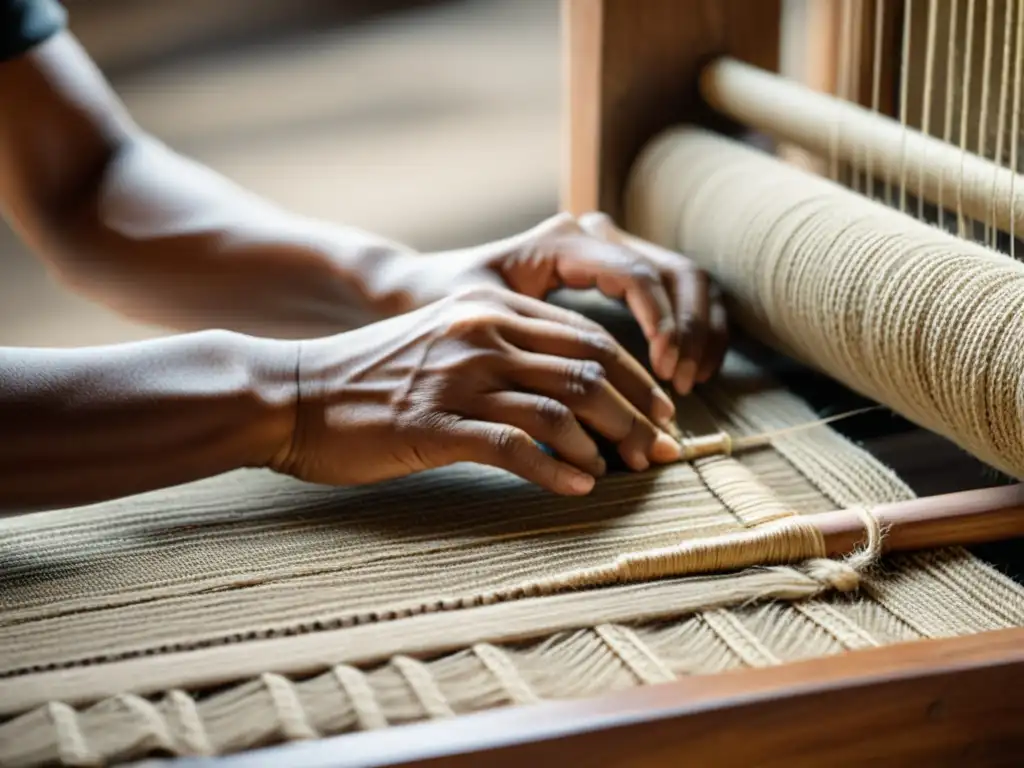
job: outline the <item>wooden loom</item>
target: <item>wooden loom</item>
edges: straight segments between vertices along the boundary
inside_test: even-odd
[[[735,133],[739,124],[774,134],[778,156],[826,175],[828,156],[840,154],[842,162],[856,159],[855,140],[841,150],[834,123],[856,124],[884,151],[890,138],[857,105],[934,135],[941,154],[941,114],[928,127],[928,98],[899,100],[914,76],[899,80],[900,68],[925,70],[926,44],[934,52],[937,16],[942,18],[943,41],[964,43],[965,15],[981,11],[981,5],[914,1],[784,0],[715,2],[567,0],[563,3],[569,77],[569,150],[562,204],[578,214],[594,209],[624,217],[623,191],[634,163],[652,137],[674,124],[698,122]],[[623,695],[620,721],[592,735],[574,731],[572,738],[581,749],[614,763],[669,765],[682,758],[710,764],[858,764],[869,759],[886,764],[1014,764],[1010,753],[1024,745],[1024,705],[1014,687],[996,680],[1024,680],[1024,629],[1013,629],[948,640],[915,643],[757,672],[667,685],[647,694],[636,715]],[[950,519],[950,538],[966,545],[974,540],[972,520],[1008,518],[1009,527],[992,538],[1020,536],[1021,485],[924,498],[900,508],[929,520]],[[571,747],[552,744],[546,753],[537,746],[507,747],[505,754],[572,756]],[[974,55],[993,56],[991,20],[983,44],[980,23],[975,27]],[[801,109],[820,114],[819,130],[793,130]],[[841,101],[822,99],[770,76],[771,71],[817,92],[840,96]],[[986,112],[977,95],[960,108],[974,121]],[[903,143],[903,158],[919,158],[925,173],[935,154],[907,152]],[[952,732],[939,739],[930,726],[939,717]],[[1000,186],[1002,208],[1017,211],[1016,201]],[[935,89],[951,86],[952,66],[935,82]],[[1005,14],[1010,4],[988,4],[987,14]],[[1015,229],[1008,213],[997,223],[1004,233]],[[1004,42],[1011,36],[1010,21],[999,15]],[[981,206],[993,195],[993,187],[977,191]],[[731,60],[755,66],[765,74],[732,64]],[[807,729],[794,724],[802,718],[816,725]],[[835,549],[848,552],[848,539]]]
[[[899,645],[764,669],[681,680],[586,702],[553,704],[530,709],[473,716],[472,733],[468,722],[415,727],[410,739],[398,743],[383,734],[344,741],[344,758],[334,753],[322,763],[319,748],[286,753],[315,764],[459,766],[567,763],[597,765],[1015,764],[1024,745],[1024,703],[1017,688],[1024,681],[1024,628]],[[567,75],[567,164],[563,176],[562,207],[579,215],[596,209],[622,220],[627,176],[650,138],[671,126],[691,122],[735,133],[737,124],[709,106],[714,86],[700,90],[700,76],[720,56],[776,73],[844,100],[898,119],[900,54],[912,34],[922,41],[930,15],[944,13],[934,2],[900,0],[563,0],[563,40]],[[888,515],[893,549],[913,549],[1019,538],[1024,533],[1024,486],[996,487],[927,496],[878,511]],[[756,85],[785,85],[741,80],[720,98],[733,117],[762,130],[772,126],[749,121],[769,108],[778,90],[757,90]],[[775,147],[779,156],[826,174],[830,131],[794,133]],[[813,516],[823,530],[830,556],[850,552],[864,537],[857,515],[843,511]],[[974,487],[990,481],[973,476],[970,459],[961,461],[953,487],[920,471],[922,488]],[[900,463],[883,438],[876,443],[897,468]],[[909,124],[921,128],[920,104],[912,106]],[[877,46],[876,82],[872,85],[872,43]],[[807,98],[805,110],[822,106]]]
[[[550,764],[641,765],[860,764],[1012,764],[1024,743],[1024,705],[1017,696],[1024,679],[1024,629],[1006,629],[955,638],[904,643],[775,666],[687,678],[581,701],[540,704],[338,738],[218,759],[217,764],[314,766]],[[709,63],[724,56],[831,91],[895,117],[901,112],[895,75],[907,24],[918,25],[923,1],[783,2],[776,0],[564,0],[569,108],[569,148],[564,205],[576,214],[599,209],[623,220],[628,177],[643,149],[665,128],[694,122],[735,134],[738,125],[708,107],[699,91],[700,76]],[[941,446],[919,431],[869,435],[865,441],[920,488],[942,494],[873,509],[880,522],[890,527],[885,545],[893,550],[988,542],[1020,534],[1024,528],[1024,491],[1018,486],[977,489],[992,479],[974,472],[971,460]],[[870,76],[853,77],[850,56],[840,63],[840,44],[859,24],[869,30],[879,17],[883,35],[856,34],[864,49],[875,39],[882,49],[880,86],[872,92]],[[859,517],[844,511],[813,515],[829,556],[847,553],[864,538]],[[793,135],[779,154],[824,173],[848,173],[848,169],[829,169],[821,151],[807,153]],[[923,444],[934,460],[916,468],[907,465]],[[792,385],[797,394],[817,394],[806,382],[798,370]],[[216,666],[216,648],[194,658],[197,666]],[[862,49],[861,64],[872,58]]]

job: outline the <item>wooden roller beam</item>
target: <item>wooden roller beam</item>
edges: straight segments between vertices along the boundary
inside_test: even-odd
[[[866,170],[868,174],[905,187],[907,191],[947,209],[960,211],[965,215],[1013,234],[1024,232],[1024,176],[970,152],[963,152],[957,147],[860,106],[811,89],[735,59],[723,58],[708,65],[701,75],[700,92],[709,105],[730,118],[781,141],[790,142],[823,157],[837,157],[842,163]]]
[[[882,552],[913,551],[951,546],[968,546],[1024,536],[1024,485],[1015,485],[927,497],[901,502],[872,506],[869,511],[879,522],[885,533],[882,543]],[[850,510],[840,510],[806,517],[822,532],[829,557],[847,555],[865,542],[865,527],[861,516]]]
[[[874,518],[881,533],[878,554],[935,549],[952,546],[967,546],[1024,537],[1024,485],[977,490],[854,509],[845,509],[810,515],[790,515],[733,532],[654,549],[622,554],[616,559],[616,574],[606,582],[627,582],[669,577],[707,575],[756,567],[795,565],[817,558],[845,558],[869,542],[867,516]],[[595,578],[594,586],[604,583]]]

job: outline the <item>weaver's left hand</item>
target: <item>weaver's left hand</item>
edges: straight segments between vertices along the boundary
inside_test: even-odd
[[[589,214],[578,219],[562,213],[517,236],[492,244],[434,256],[421,262],[412,290],[421,305],[457,290],[483,284],[499,285],[540,300],[556,289],[598,289],[607,296],[625,301],[648,341],[651,366],[656,376],[672,384],[679,394],[688,394],[695,384],[707,381],[720,367],[726,348],[726,315],[717,290],[706,274],[687,258],[622,232],[604,214]]]

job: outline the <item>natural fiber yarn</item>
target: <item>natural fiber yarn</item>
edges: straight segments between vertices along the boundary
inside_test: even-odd
[[[680,128],[657,138],[636,163],[627,194],[628,226],[636,234],[686,253],[711,273],[735,302],[737,318],[749,331],[925,427],[943,435],[992,466],[1021,479],[1024,472],[1024,266],[1006,256],[928,226],[829,181],[788,166],[763,153],[700,129]]]
[[[711,64],[703,71],[700,82],[701,94],[712,108],[751,128],[836,162],[841,161],[897,186],[904,198],[907,191],[1009,232],[1024,233],[1024,188],[1019,175],[1009,168],[851,102],[831,96],[739,61],[725,58]],[[921,85],[925,94],[931,92],[931,83],[928,79]],[[1001,151],[1002,129],[996,130],[996,141]],[[985,124],[984,111],[979,119]],[[900,91],[907,92],[906,82]],[[989,101],[985,94],[982,105]]]
[[[585,697],[640,684],[752,665],[774,664],[890,643],[1024,625],[1024,589],[960,549],[891,559],[883,569],[862,569],[878,552],[871,542],[861,555],[838,561],[813,556],[799,565],[762,566],[726,575],[669,577],[490,602],[490,598],[517,584],[558,581],[560,574],[614,562],[626,551],[658,575],[678,557],[730,532],[768,532],[783,518],[911,498],[911,489],[875,459],[824,425],[806,429],[815,412],[734,353],[718,378],[678,404],[683,435],[706,435],[720,429],[739,446],[751,436],[775,434],[769,446],[605,479],[591,497],[570,504],[487,469],[463,466],[365,490],[307,487],[260,473],[245,473],[86,509],[8,519],[1,525],[4,563],[0,576],[0,766],[111,764],[162,755],[226,754],[277,742],[388,726],[538,699]],[[867,588],[834,599],[860,581]]]
[[[547,595],[567,590],[646,581],[661,578],[723,573],[752,567],[802,563],[811,559],[826,559],[826,544],[820,529],[804,516],[790,515],[738,531],[684,541],[678,544],[624,553],[608,563],[592,567],[569,570],[541,580],[532,581],[504,591],[488,594],[482,602],[486,604],[520,597]],[[866,509],[854,508],[866,525],[867,545],[863,551],[852,554],[846,561],[832,561],[816,566],[823,579],[839,591],[853,591],[859,584],[859,571],[872,565],[881,554],[882,531],[876,518]]]

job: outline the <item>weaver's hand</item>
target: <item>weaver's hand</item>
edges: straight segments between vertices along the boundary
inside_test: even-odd
[[[671,382],[680,395],[688,393],[695,383],[707,381],[719,368],[726,349],[726,315],[718,293],[705,274],[688,259],[618,230],[606,215],[592,214],[576,219],[563,213],[514,238],[476,248],[432,256],[413,271],[415,284],[409,289],[421,305],[455,288],[488,283],[502,285],[524,295],[541,299],[557,288],[582,289],[596,287],[607,296],[624,300],[637,320],[649,344],[651,367],[659,378]]]
[[[673,404],[646,372],[604,329],[579,315],[503,289],[481,288],[455,295],[415,311],[333,337],[296,343],[299,393],[295,431],[270,462],[273,468],[312,482],[345,485],[374,482],[460,462],[482,463],[505,469],[559,494],[586,494],[606,467],[583,424],[617,444],[624,461],[635,470],[680,458],[678,444],[654,424],[667,424],[674,414]],[[534,441],[549,445],[559,458],[546,454]]]

